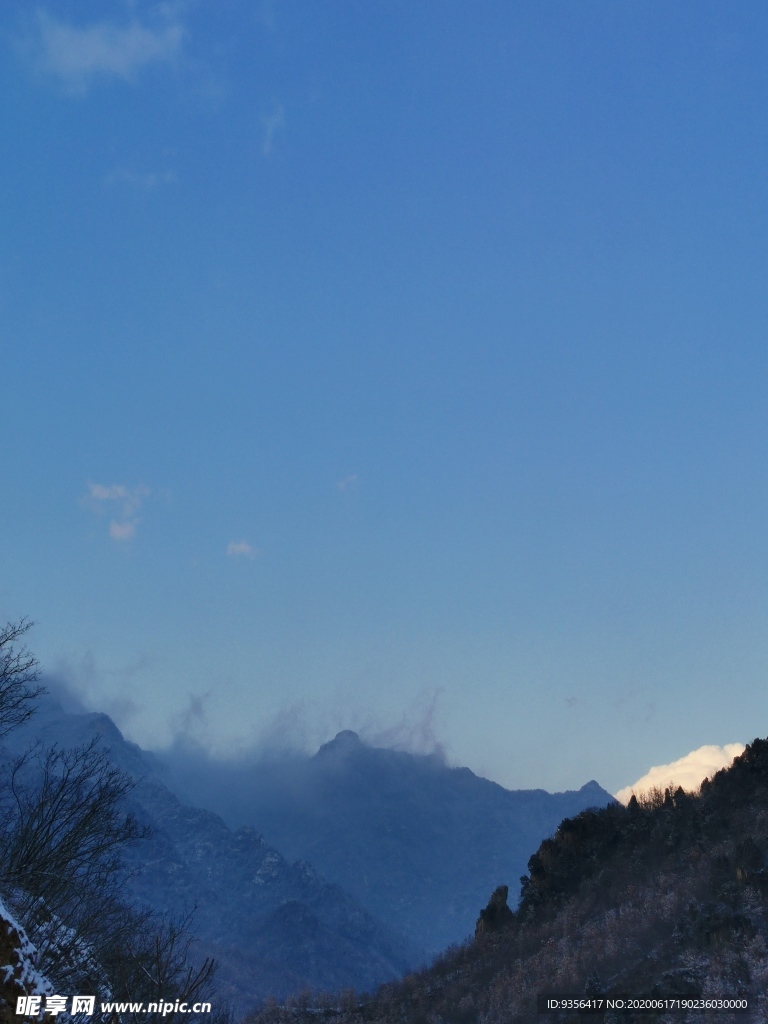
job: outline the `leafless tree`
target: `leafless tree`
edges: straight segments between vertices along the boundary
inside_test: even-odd
[[[34,702],[44,691],[44,687],[35,685],[38,675],[38,663],[23,644],[22,639],[34,623],[23,618],[17,622],[7,622],[0,630],[0,738],[22,724],[34,713]]]
[[[145,1003],[177,1002],[191,1004],[212,1000],[215,993],[213,982],[216,966],[212,959],[206,958],[195,966],[190,951],[194,941],[189,929],[192,912],[180,919],[159,921],[149,917],[135,927],[128,941],[121,944],[114,961],[110,963],[110,972],[115,990],[132,994],[133,1002],[140,998]],[[222,1006],[213,1014],[184,1014],[184,1020],[190,1022],[199,1018],[223,1021],[227,1016],[227,1008]],[[144,1013],[129,1018],[151,1023],[176,1016],[159,1012],[155,1014]]]
[[[0,881],[4,890],[13,894],[12,900],[42,958],[53,972],[66,963],[85,963],[106,921],[119,934],[128,923],[121,909],[122,879],[120,872],[120,848],[147,835],[147,830],[123,809],[123,799],[133,786],[133,780],[110,762],[106,753],[95,742],[72,750],[35,748],[0,769]]]

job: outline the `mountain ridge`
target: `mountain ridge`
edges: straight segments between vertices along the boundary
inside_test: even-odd
[[[614,800],[594,779],[575,790],[553,795],[542,789],[512,791],[463,767],[449,767],[439,754],[417,754],[368,745],[352,730],[343,730],[312,754],[222,768],[205,763],[210,772],[190,772],[186,781],[171,778],[168,784],[187,800],[218,807],[233,828],[246,823],[259,829],[268,841],[290,859],[311,861],[325,877],[345,888],[362,905],[404,934],[410,943],[434,955],[452,943],[463,941],[472,930],[479,910],[499,878],[516,879],[524,872],[529,854],[566,817],[590,806],[604,806]]]

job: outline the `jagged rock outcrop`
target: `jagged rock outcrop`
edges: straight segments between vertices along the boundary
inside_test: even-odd
[[[513,914],[507,904],[508,894],[508,885],[501,885],[493,892],[487,905],[480,913],[475,930],[475,938],[478,939],[491,932],[497,931],[513,921]]]

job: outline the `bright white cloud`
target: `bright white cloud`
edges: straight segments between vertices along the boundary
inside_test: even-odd
[[[88,505],[99,514],[110,508],[117,512],[109,526],[109,537],[118,542],[124,542],[132,539],[135,535],[137,526],[140,521],[137,514],[145,499],[151,492],[145,484],[130,488],[122,484],[107,485],[90,482],[88,486]]]
[[[259,553],[258,549],[254,548],[251,544],[244,540],[237,542],[230,542],[227,547],[226,552],[229,557],[242,557],[252,559],[256,557]]]
[[[739,743],[731,743],[723,746],[711,745],[702,746],[670,764],[652,767],[647,774],[632,785],[624,788],[615,794],[616,799],[626,804],[633,793],[639,796],[654,788],[664,789],[681,786],[684,790],[697,791],[703,779],[712,777],[717,771],[731,765],[735,757],[739,756],[745,749],[744,745]]]
[[[145,65],[172,61],[179,53],[184,31],[178,22],[169,22],[156,29],[146,27],[135,21],[125,26],[102,22],[82,27],[73,26],[57,20],[42,10],[38,14],[39,37],[37,65],[39,69],[58,77],[71,92],[84,93],[95,77],[116,77],[130,82]]]

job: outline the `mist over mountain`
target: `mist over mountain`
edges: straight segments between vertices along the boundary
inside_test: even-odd
[[[214,956],[219,963],[219,991],[241,1013],[269,996],[283,997],[306,988],[318,991],[350,986],[367,991],[384,980],[398,977],[421,956],[394,931],[378,921],[341,888],[328,882],[308,863],[288,861],[252,828],[230,829],[218,814],[182,804],[163,783],[157,758],[125,739],[107,714],[69,714],[50,698],[40,701],[39,713],[5,740],[9,752],[22,750],[38,739],[44,746],[77,747],[97,739],[114,764],[137,780],[125,806],[143,824],[150,825],[153,835],[123,852],[129,888],[137,904],[180,919],[194,910],[190,929],[199,939],[196,957]]]
[[[188,749],[168,759],[168,784],[186,802],[215,808],[232,827],[253,826],[290,860],[310,861],[324,876],[342,886],[376,916],[404,934],[410,943],[433,954],[469,935],[490,891],[501,883],[517,884],[532,851],[555,830],[562,819],[590,807],[604,807],[614,799],[593,780],[575,791],[553,794],[540,790],[510,791],[463,768],[449,768],[441,754],[416,754],[366,745],[353,731],[345,730],[311,756],[295,754],[260,762],[218,763]]]

